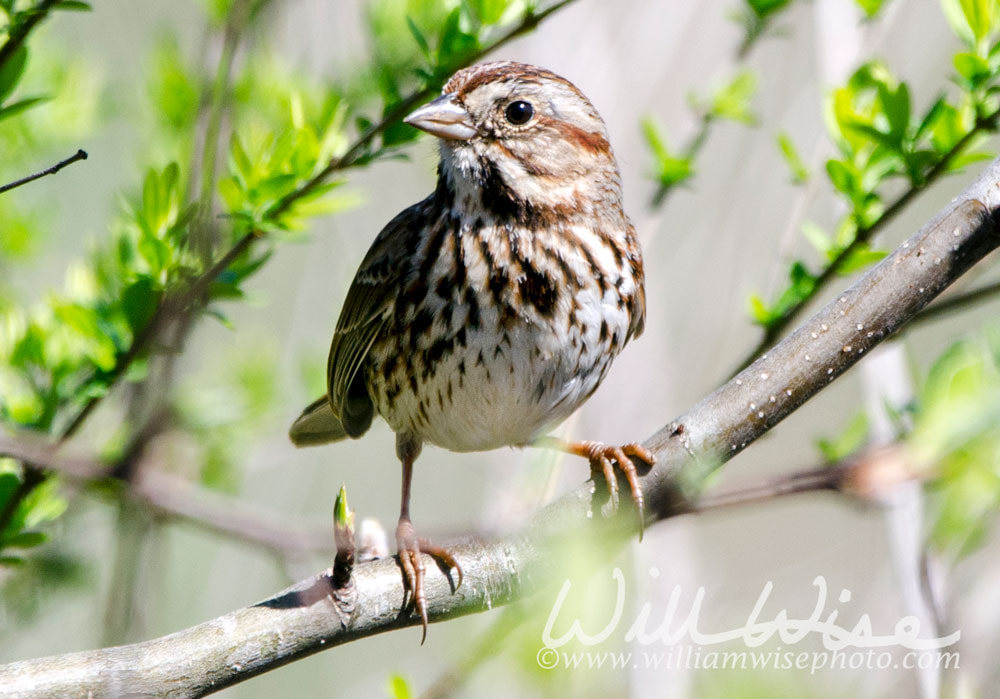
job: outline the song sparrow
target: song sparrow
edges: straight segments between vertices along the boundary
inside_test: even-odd
[[[361,437],[378,412],[396,433],[396,452],[402,463],[402,503],[396,537],[404,580],[426,636],[427,620],[421,551],[432,555],[462,573],[452,554],[415,536],[408,511],[412,466],[425,441],[460,453],[542,443],[589,458],[593,471],[606,479],[613,510],[618,504],[615,465],[625,475],[642,524],[643,499],[632,457],[651,466],[655,458],[640,445],[611,446],[590,442],[565,442],[540,436],[575,410],[596,390],[618,352],[643,330],[645,313],[644,272],[635,230],[623,210],[620,176],[602,119],[585,96],[570,82],[544,69],[514,62],[494,62],[463,69],[449,79],[440,97],[410,114],[404,121],[440,138],[438,181],[434,193],[396,216],[375,239],[351,285],[336,327],[328,362],[328,394],[307,407],[289,431],[297,446]]]

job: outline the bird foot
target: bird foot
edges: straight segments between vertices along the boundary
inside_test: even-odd
[[[408,593],[414,609],[421,619],[422,627],[421,645],[426,640],[428,620],[424,583],[425,566],[421,554],[427,554],[438,560],[449,569],[455,568],[459,579],[454,589],[461,586],[463,579],[461,567],[451,552],[443,547],[435,545],[424,539],[416,538],[411,520],[401,517],[396,530],[396,537],[399,562],[402,569],[405,589]],[[406,608],[406,600],[402,608]]]
[[[644,508],[644,497],[633,458],[639,460],[651,468],[655,463],[655,456],[648,450],[639,444],[633,443],[620,446],[608,445],[598,442],[583,441],[570,444],[570,452],[584,457],[589,460],[593,477],[603,476],[609,492],[609,500],[611,512],[617,512],[619,503],[619,491],[618,482],[614,472],[615,466],[622,472],[630,488],[632,498],[638,514],[639,522],[639,541],[643,537],[645,517]]]

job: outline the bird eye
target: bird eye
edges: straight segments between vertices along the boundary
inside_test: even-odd
[[[507,121],[514,125],[522,125],[528,122],[532,117],[534,113],[534,109],[530,103],[522,100],[518,100],[511,103],[506,107],[505,114]]]

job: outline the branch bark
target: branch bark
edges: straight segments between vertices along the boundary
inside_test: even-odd
[[[116,475],[116,465],[103,462],[96,457],[67,453],[45,439],[24,433],[17,434],[0,431],[0,453],[23,462],[36,464],[39,472],[57,472],[80,487],[100,482],[105,490],[117,484],[121,498],[134,500],[150,514],[156,517],[186,522],[238,542],[259,546],[283,556],[330,552],[334,549],[333,535],[329,530],[318,527],[297,527],[275,512],[264,511],[232,497],[197,486],[182,478],[152,469],[138,469],[140,476],[133,480],[124,480]]]
[[[745,448],[866,355],[871,348],[897,331],[945,288],[1000,244],[994,213],[1000,206],[1000,158],[994,160],[971,186],[930,223],[772,350],[645,442],[659,463],[642,479],[650,520],[661,520],[691,510],[691,486]],[[354,571],[355,600],[353,616],[343,625],[330,596],[334,589],[328,571],[303,581],[264,601],[165,637],[129,645],[19,662],[0,667],[0,683],[8,696],[47,697],[69,694],[201,696],[329,647],[418,623],[420,619],[401,609],[405,600],[397,562],[390,558],[357,565]],[[430,619],[435,622],[492,608],[536,591],[561,572],[559,554],[569,537],[581,533],[616,546],[635,533],[635,519],[626,515],[607,522],[592,512],[604,502],[591,481],[540,511],[526,528],[495,541],[469,542],[451,547],[464,570],[465,582],[457,591],[443,574],[428,574],[425,584]]]

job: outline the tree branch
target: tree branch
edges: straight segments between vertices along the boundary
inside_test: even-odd
[[[946,287],[1000,244],[1000,237],[992,214],[1000,205],[1000,157],[942,213],[770,352],[643,443],[657,455],[657,465],[642,478],[650,520],[660,520],[691,509],[690,496],[707,474],[732,458],[903,326]],[[342,625],[330,596],[333,589],[327,572],[311,577],[262,602],[168,636],[136,644],[13,663],[0,668],[0,684],[9,695],[32,697],[60,696],[66,693],[112,695],[147,693],[196,696],[213,692],[322,649],[420,622],[409,611],[401,612],[405,599],[396,560],[384,559],[355,566],[353,612],[348,623]],[[430,618],[435,621],[483,611],[534,592],[565,571],[558,558],[569,537],[582,532],[600,543],[602,533],[618,545],[636,530],[634,520],[626,514],[608,523],[593,514],[604,498],[594,499],[595,485],[591,481],[541,510],[525,528],[493,542],[469,542],[451,547],[464,572],[465,582],[457,591],[443,574],[429,574],[424,584]]]
[[[888,459],[901,451],[897,446],[891,449],[871,450],[853,457],[841,463],[827,464],[807,470],[786,474],[757,483],[717,493],[708,493],[691,502],[678,504],[674,515],[696,514],[767,502],[790,495],[823,492],[832,492],[871,500],[887,493],[892,487],[915,476],[911,468],[885,468],[885,464],[894,461],[905,466],[904,459]],[[515,603],[507,606],[494,622],[474,639],[467,640],[458,661],[442,673],[425,692],[420,695],[420,699],[442,699],[455,696],[478,667],[494,657],[505,640],[531,618],[529,605]]]
[[[75,154],[63,160],[48,168],[28,176],[9,183],[0,187],[0,193],[6,192],[46,176],[55,174],[65,167],[75,162],[88,159],[88,154],[84,150],[80,149]]]
[[[333,534],[324,527],[297,527],[289,524],[286,518],[257,508],[231,497],[196,486],[178,477],[152,470],[138,469],[139,476],[134,482],[124,481],[115,476],[116,468],[93,457],[65,453],[49,441],[23,433],[15,434],[0,432],[0,453],[23,462],[36,464],[38,473],[53,471],[80,485],[120,482],[122,496],[135,500],[157,517],[186,522],[200,528],[241,542],[259,546],[284,556],[317,552],[333,552]]]

